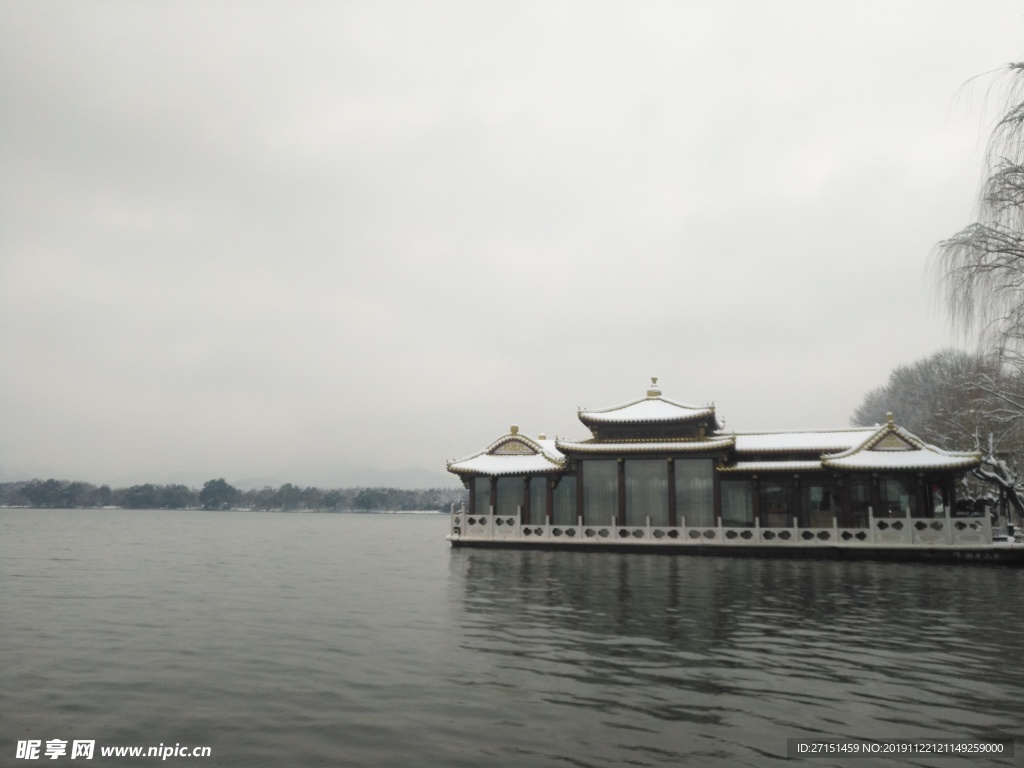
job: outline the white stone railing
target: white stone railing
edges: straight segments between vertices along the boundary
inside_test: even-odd
[[[867,528],[839,528],[834,517],[832,527],[800,527],[794,517],[792,527],[730,526],[687,526],[684,518],[677,527],[644,525],[584,525],[580,519],[573,525],[522,523],[520,513],[500,515],[471,515],[463,509],[451,511],[451,538],[461,541],[483,541],[556,542],[560,544],[674,546],[685,545],[811,547],[833,546],[854,547],[955,547],[988,545],[993,542],[991,522],[987,516],[975,518],[914,518],[909,516],[894,518],[875,518],[870,510]]]

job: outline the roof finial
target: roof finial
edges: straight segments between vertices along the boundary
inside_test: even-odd
[[[517,435],[519,430],[519,429],[518,425],[513,424],[510,428],[510,433],[513,435]]]
[[[887,419],[887,426],[892,427],[894,424],[894,417],[892,412],[888,412],[886,417]]]
[[[647,397],[659,397],[662,393],[660,389],[657,385],[657,377],[651,377],[651,384],[647,392]]]

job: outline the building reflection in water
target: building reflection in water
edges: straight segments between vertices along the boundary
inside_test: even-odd
[[[756,761],[757,754],[778,755],[779,740],[802,734],[893,737],[984,734],[1011,732],[1024,713],[1014,689],[1024,685],[1024,674],[1002,664],[1024,630],[1022,577],[1018,569],[860,562],[841,562],[594,553],[462,549],[451,551],[451,605],[459,634],[460,664],[466,685],[497,686],[535,715],[544,711],[567,727],[582,709],[599,714],[590,722],[587,739],[609,727],[618,730],[606,749],[655,749],[674,759],[714,754],[726,738],[734,759]],[[641,740],[622,739],[623,729],[648,734]]]

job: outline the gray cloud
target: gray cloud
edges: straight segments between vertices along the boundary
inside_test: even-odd
[[[111,481],[123,476],[276,477],[318,466],[318,482],[329,483],[331,466],[442,468],[442,459],[478,450],[514,420],[528,431],[578,435],[575,406],[599,407],[641,395],[648,375],[661,375],[668,396],[716,402],[732,428],[841,427],[862,396],[893,368],[952,341],[930,298],[925,263],[930,247],[968,221],[980,169],[983,92],[956,101],[964,80],[1019,56],[1020,16],[1007,2],[970,4],[674,3],[40,3],[0,4],[0,239],[0,467]]]

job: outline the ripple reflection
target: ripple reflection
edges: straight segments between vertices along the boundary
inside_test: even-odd
[[[1012,736],[1024,711],[1016,694],[1024,675],[1003,656],[1024,630],[1020,571],[949,566],[487,550],[454,550],[450,563],[466,684],[490,687],[508,701],[506,721],[549,757],[587,765],[630,764],[658,765],[689,761],[763,765],[767,759],[784,759],[787,737],[935,738]],[[588,744],[585,757],[578,752],[579,741]]]

